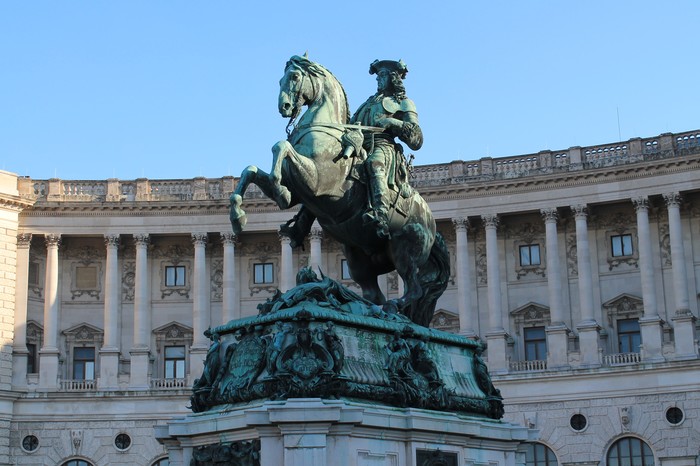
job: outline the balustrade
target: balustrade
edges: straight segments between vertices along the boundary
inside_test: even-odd
[[[629,365],[641,363],[641,353],[616,353],[616,354],[603,355],[603,364],[607,366]]]
[[[539,371],[543,371],[547,369],[547,360],[528,360],[526,361],[510,361],[510,370],[516,372],[522,372],[529,371],[527,372]]]
[[[59,382],[59,391],[76,391],[80,392],[91,391],[96,391],[96,380],[92,379],[83,380],[81,379],[60,379]]]
[[[187,388],[187,378],[155,378],[150,380],[150,389],[182,389]]]

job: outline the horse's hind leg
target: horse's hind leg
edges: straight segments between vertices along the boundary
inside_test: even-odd
[[[365,253],[358,249],[345,246],[344,252],[347,259],[348,267],[352,279],[361,287],[364,298],[376,304],[381,305],[385,303],[386,299],[378,284],[376,267],[373,266],[371,260]]]

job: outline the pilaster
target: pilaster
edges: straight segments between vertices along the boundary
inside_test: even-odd
[[[57,345],[58,329],[58,315],[59,309],[58,280],[59,276],[58,251],[61,238],[59,234],[46,234],[45,239],[47,251],[45,285],[44,318],[44,344],[40,351],[39,386],[40,390],[52,390],[58,388],[58,374],[59,352]]]
[[[32,234],[19,234],[17,237],[17,258],[14,323],[14,338],[12,351],[13,355],[12,364],[12,388],[23,390],[27,388],[27,362],[29,354],[26,344],[27,307],[28,299],[28,282],[29,252]]]

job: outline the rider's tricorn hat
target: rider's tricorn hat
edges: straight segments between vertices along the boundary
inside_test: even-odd
[[[378,73],[380,70],[384,69],[391,72],[396,72],[403,80],[408,72],[406,64],[401,60],[397,61],[391,60],[376,60],[370,64],[369,73],[374,74]]]

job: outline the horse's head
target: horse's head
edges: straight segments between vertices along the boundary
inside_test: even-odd
[[[278,102],[278,109],[282,117],[296,119],[304,105],[309,105],[318,100],[321,94],[328,92],[333,92],[340,95],[330,100],[337,101],[338,110],[342,108],[339,117],[341,122],[346,122],[349,117],[347,113],[347,99],[341,85],[329,71],[322,66],[309,60],[306,56],[302,57],[294,55],[286,64],[284,76],[280,79],[280,90]]]

